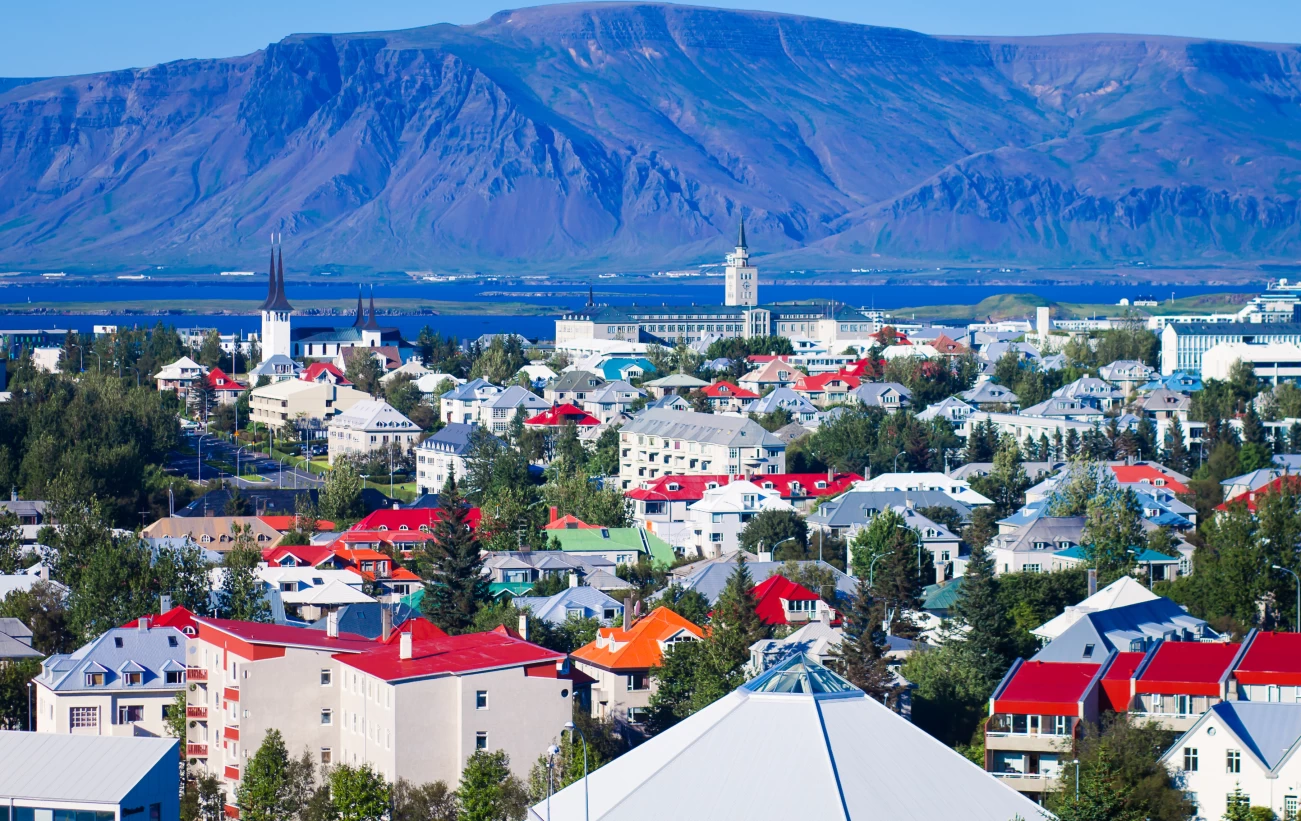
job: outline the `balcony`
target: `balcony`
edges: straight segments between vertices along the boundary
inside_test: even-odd
[[[205,706],[186,706],[186,718],[188,719],[207,720],[208,708]]]
[[[226,765],[224,768],[224,776],[227,780],[234,781],[238,781],[240,778],[239,766]]]
[[[224,688],[223,697],[226,701],[239,702],[239,689],[236,687],[228,687],[230,686]]]
[[[227,741],[240,741],[240,732],[238,726],[226,726],[223,731],[223,739]]]
[[[206,758],[208,755],[208,748],[207,744],[193,743],[187,743],[185,751],[187,757],[194,758]]]
[[[189,667],[186,672],[187,681],[192,682],[207,682],[209,674],[206,668]]]
[[[989,774],[1003,782],[1016,791],[1024,793],[1041,793],[1056,789],[1058,774],[999,772],[993,772]]]
[[[986,732],[986,749],[1025,752],[1069,752],[1072,748],[1074,738],[1068,735],[1060,735]]]

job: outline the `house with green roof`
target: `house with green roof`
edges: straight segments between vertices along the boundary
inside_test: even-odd
[[[600,556],[613,562],[617,565],[634,564],[644,555],[656,565],[666,569],[674,563],[676,555],[672,546],[652,533],[638,527],[615,528],[599,527],[584,528],[563,528],[546,530],[549,541],[554,540],[565,553]]]

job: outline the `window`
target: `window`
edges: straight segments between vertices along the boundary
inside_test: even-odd
[[[475,750],[488,750],[488,734],[481,731],[476,733],[475,742]]]
[[[1296,795],[1287,795],[1284,799],[1284,818],[1296,819],[1301,811],[1301,803]]]
[[[320,686],[330,686],[332,683],[332,671],[328,669],[321,669],[320,674]]]
[[[476,710],[484,710],[488,709],[488,691],[480,690],[476,692]]]
[[[119,636],[114,638],[114,644],[115,648],[119,649],[123,648],[123,638]]]
[[[165,722],[171,717],[173,705],[169,704],[163,704],[162,707],[162,718]]]
[[[1230,774],[1237,774],[1241,772],[1241,751],[1232,749],[1226,752],[1226,772]]]
[[[168,646],[173,648],[178,647],[178,641],[177,637],[173,636],[168,636]]]
[[[138,672],[128,672],[124,674],[124,681],[127,686],[134,686],[142,684],[142,673]]]
[[[320,763],[323,765],[328,765],[332,763],[332,749],[328,747],[322,747],[320,750]]]
[[[105,680],[104,673],[96,672],[92,673],[87,673],[85,677],[86,686],[100,686],[104,684]]]
[[[627,689],[630,691],[641,691],[649,688],[649,677],[648,673],[642,672],[632,673],[627,675]]]
[[[124,705],[118,707],[118,724],[129,724],[139,722],[144,720],[144,707],[141,705]]]
[[[320,711],[320,725],[332,725],[332,710],[328,708],[325,708]]]
[[[1082,657],[1087,659],[1092,657],[1094,652],[1095,646],[1094,644],[1086,644],[1083,650]]]
[[[174,670],[172,671],[165,671],[165,683],[171,685],[177,685],[185,683],[185,675],[184,671]]]
[[[98,707],[74,707],[69,709],[69,721],[70,727],[74,729],[81,728],[93,728],[98,726]]]

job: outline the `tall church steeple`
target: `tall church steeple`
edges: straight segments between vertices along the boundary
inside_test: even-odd
[[[260,307],[262,323],[260,341],[264,358],[276,355],[291,356],[291,327],[290,316],[293,309],[286,296],[284,279],[283,252],[278,234],[273,234],[267,298]]]
[[[354,328],[362,328],[365,324],[365,319],[363,303],[363,288],[359,283],[359,288],[355,319],[353,325]]]
[[[733,253],[728,255],[725,270],[725,305],[751,307],[758,304],[757,289],[757,269],[750,266],[745,231],[744,217],[739,222],[737,244]]]

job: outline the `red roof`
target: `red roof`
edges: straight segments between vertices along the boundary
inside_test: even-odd
[[[370,648],[373,643],[363,636],[342,631],[333,639],[323,630],[264,623],[210,618],[198,618],[198,624],[216,629],[251,644],[304,647],[349,652],[359,652]]]
[[[995,702],[994,711],[998,713],[1080,716],[1079,704],[1084,698],[1089,685],[1099,668],[1097,664],[1067,662],[1046,662],[1026,661],[1017,670]]]
[[[1123,484],[1145,484],[1167,488],[1176,493],[1189,493],[1189,488],[1181,482],[1150,465],[1115,465],[1110,466],[1118,481]]]
[[[335,384],[347,386],[352,384],[334,364],[327,362],[311,362],[299,377],[302,381],[325,382],[331,382]]]
[[[303,566],[314,567],[330,557],[333,551],[328,546],[312,545],[294,545],[290,546],[279,546],[262,551],[263,558],[269,565],[286,566]],[[290,565],[283,560],[290,555],[295,561]]]
[[[390,544],[400,549],[410,549],[412,545],[433,540],[432,526],[428,531],[415,530],[397,531],[384,531],[380,530],[366,531],[349,530],[339,535],[337,539],[328,545],[331,550],[348,550],[350,545]]]
[[[214,390],[223,391],[243,391],[248,387],[244,384],[234,380],[218,367],[213,367],[206,375],[207,382]]]
[[[425,640],[446,638],[448,634],[431,622],[422,617],[413,617],[399,625],[390,636],[388,641],[381,643],[394,644],[399,642],[401,633],[412,633],[413,642]]]
[[[1227,501],[1215,508],[1220,511],[1226,511],[1228,506],[1237,503],[1245,503],[1250,512],[1255,513],[1259,502],[1264,495],[1270,493],[1276,493],[1282,490],[1284,479],[1288,480],[1293,491],[1301,491],[1301,476],[1291,475],[1285,475],[1275,479],[1255,491],[1247,491]]]
[[[703,639],[704,630],[668,608],[660,606],[636,621],[626,631],[620,626],[598,628],[597,639],[573,651],[572,657],[608,670],[630,670],[647,669],[659,665],[662,659],[662,641],[684,633]]]
[[[954,340],[946,335],[942,333],[929,343],[936,351],[942,354],[950,354],[955,355],[968,353],[970,348]]]
[[[1285,686],[1301,686],[1301,633],[1260,632],[1256,635],[1233,673],[1240,683],[1252,685],[1259,684]]]
[[[493,669],[555,663],[565,659],[565,655],[500,633],[490,631],[434,638],[412,640],[413,659],[399,659],[400,641],[393,641],[356,655],[341,655],[334,657],[342,663],[389,682],[445,675],[457,675]]]
[[[166,613],[158,615],[146,615],[150,627],[171,627],[191,635],[195,632],[195,616],[193,612],[182,606],[174,606]],[[121,627],[128,628],[138,627],[138,619],[134,619]]]
[[[1220,683],[1241,646],[1236,643],[1167,642],[1161,643],[1136,683],[1135,693],[1148,693],[1221,696]]]
[[[571,514],[567,514],[552,520],[542,527],[546,530],[581,529],[603,529],[602,526],[589,524],[576,517]]]
[[[804,498],[839,494],[847,490],[855,482],[864,479],[861,475],[853,473],[837,473],[830,475],[823,473],[758,474],[751,480],[760,487],[778,490],[783,499]],[[703,498],[705,491],[710,484],[721,486],[733,481],[740,481],[746,477],[716,474],[691,476],[667,475],[650,480],[645,487],[632,488],[625,493],[626,497],[638,500],[697,501]],[[670,489],[670,485],[676,485],[676,489]]]
[[[759,399],[759,394],[740,387],[729,381],[721,380],[700,389],[706,396],[712,398],[723,398],[732,397],[742,399]]]
[[[294,515],[265,515],[257,517],[262,521],[277,531],[284,533],[296,528],[298,524],[298,517]],[[316,522],[318,530],[333,531],[336,523],[326,520],[318,520]]]
[[[525,425],[540,426],[561,426],[572,423],[578,426],[593,427],[600,425],[600,420],[572,404],[564,403],[547,410],[535,416],[525,420]]]
[[[857,389],[861,384],[861,378],[843,373],[823,373],[814,375],[802,376],[797,380],[793,388],[796,391],[817,392],[826,391],[829,385],[843,386],[847,390]]]
[[[766,364],[774,360],[788,361],[788,355],[749,355],[746,360],[755,364]]]
[[[1128,712],[1131,696],[1131,679],[1136,669],[1147,656],[1146,652],[1120,652],[1103,677],[1101,683],[1104,697],[1110,709],[1116,712]]]
[[[794,601],[817,601],[819,596],[803,586],[791,581],[776,573],[754,588],[754,594],[758,600],[756,611],[763,623],[771,625],[784,625],[789,623],[781,600]]]
[[[365,517],[352,527],[349,532],[358,531],[419,531],[422,526],[431,531],[442,516],[438,508],[398,509],[383,508],[375,511]],[[470,527],[477,527],[480,520],[480,509],[470,507],[467,517]]]

